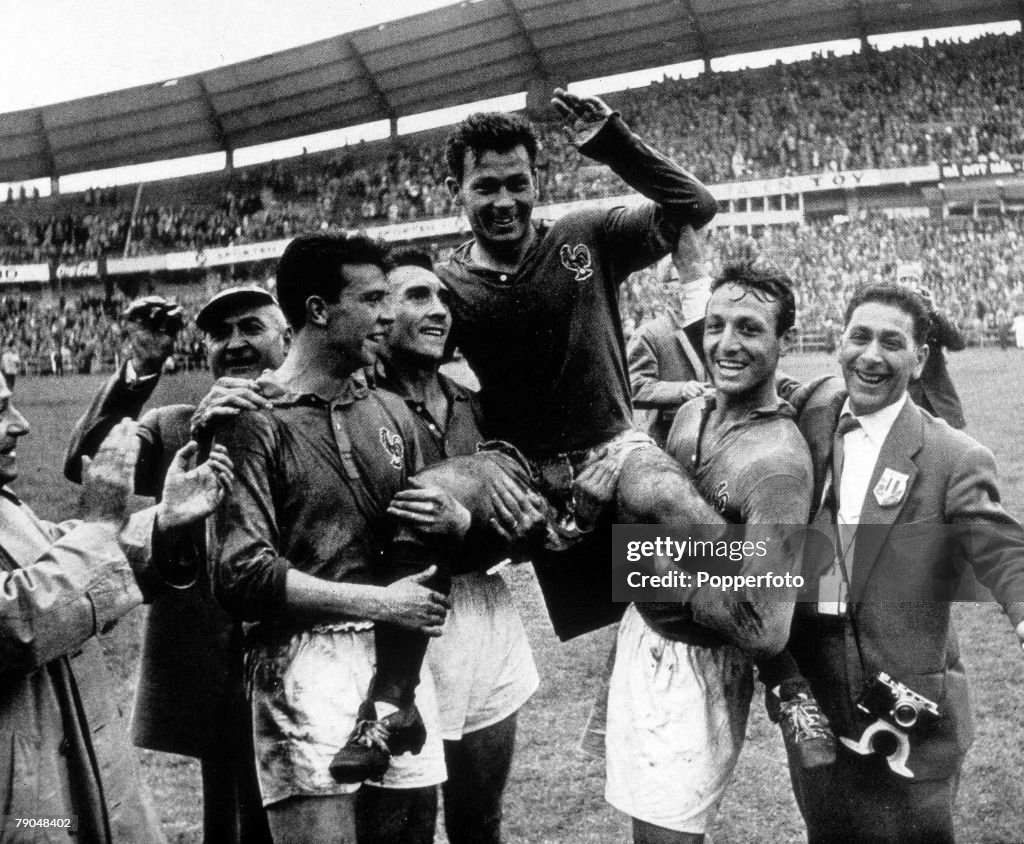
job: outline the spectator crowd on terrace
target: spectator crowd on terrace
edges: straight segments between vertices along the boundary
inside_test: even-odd
[[[1024,35],[990,35],[967,43],[946,43],[831,57],[762,69],[669,80],[607,98],[638,133],[710,184],[834,170],[900,167],[934,162],[1020,159],[1024,152]],[[185,179],[177,192],[188,201],[135,205],[131,190],[110,188],[45,201],[11,189],[0,207],[0,264],[75,261],[200,249],[285,238],[329,225],[352,229],[455,214],[446,186],[441,133],[435,138],[380,142],[238,170],[193,191]],[[974,337],[1003,327],[1024,311],[1024,220],[1012,217],[945,222],[866,215],[852,222],[772,229],[755,237],[723,231],[713,234],[708,252],[713,265],[758,254],[783,267],[797,283],[802,327],[821,333],[842,322],[841,306],[856,285],[896,277],[900,264],[913,263],[937,302]],[[0,297],[0,338],[5,349],[12,341],[24,365],[38,371],[89,372],[108,368],[123,350],[123,294],[46,300],[28,296]],[[619,194],[627,189],[605,168],[588,164],[557,131],[541,125],[542,147],[536,166],[542,203]],[[635,274],[623,288],[627,330],[659,314],[671,299],[649,271]],[[188,328],[178,340],[178,361],[199,363],[204,355],[199,334]]]
[[[999,160],[1024,156],[1024,35],[990,35],[967,43],[945,43],[830,57],[754,70],[705,74],[693,79],[671,79],[608,98],[642,137],[711,184],[757,178],[863,168],[889,168],[933,162]],[[408,138],[349,147],[328,157],[303,157],[240,170],[222,180],[217,197],[135,208],[128,191],[89,192],[61,203],[65,210],[35,215],[33,199],[10,192],[0,211],[0,263],[30,263],[191,250],[281,238],[326,226],[357,228],[453,214],[441,144]],[[578,199],[623,193],[626,188],[604,168],[588,165],[556,130],[540,126],[544,144],[537,163],[541,202]]]
[[[806,334],[823,334],[842,323],[842,309],[856,286],[869,282],[896,279],[901,264],[915,265],[915,277],[932,291],[934,301],[952,317],[975,343],[1008,328],[1015,315],[1024,314],[1024,216],[940,221],[892,218],[877,214],[839,224],[816,224],[765,229],[758,237],[722,230],[711,233],[707,250],[712,270],[738,258],[762,258],[783,268],[796,282],[799,325]],[[130,298],[119,293],[109,298],[95,296],[62,299],[48,304],[41,299],[27,296],[0,296],[0,341],[4,350],[12,339],[24,366],[43,372],[94,372],[108,370],[123,352],[123,310]],[[622,307],[628,332],[674,304],[673,292],[656,281],[650,269],[634,274],[622,288]],[[191,316],[217,287],[248,280],[266,281],[270,271],[264,264],[236,268],[248,277],[217,276],[212,270],[205,282],[183,296],[180,286],[170,294],[155,282],[143,293],[159,292],[176,297]],[[203,339],[190,320],[178,339],[176,359],[181,366],[204,366]]]

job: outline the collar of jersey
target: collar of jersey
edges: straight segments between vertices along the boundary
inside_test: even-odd
[[[747,418],[754,419],[771,418],[775,417],[796,418],[796,411],[790,404],[780,397],[776,397],[775,402],[748,411]],[[717,405],[717,393],[713,391],[705,394],[703,413],[708,414],[714,410]]]
[[[537,251],[550,227],[550,222],[546,220],[531,220],[531,224],[534,228],[535,236],[531,245],[525,254],[516,272],[509,273],[482,266],[472,261],[470,257],[470,251],[474,241],[468,241],[461,246],[452,254],[451,259],[462,265],[466,270],[476,275],[491,279],[499,279],[502,275],[514,279]]]
[[[364,398],[368,395],[369,389],[363,370],[359,370],[348,378],[337,393],[330,396],[326,396],[313,392],[305,392],[287,391],[277,396],[268,399],[274,407],[285,407],[305,405],[322,406],[347,405]]]

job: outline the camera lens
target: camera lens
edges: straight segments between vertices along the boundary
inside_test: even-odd
[[[897,702],[893,709],[893,717],[897,725],[905,729],[913,727],[917,723],[919,713],[918,708],[914,703],[905,700]]]

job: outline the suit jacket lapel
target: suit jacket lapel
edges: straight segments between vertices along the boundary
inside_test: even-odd
[[[828,404],[815,411],[813,420],[801,421],[801,430],[810,449],[814,474],[814,483],[812,506],[817,510],[825,493],[826,484],[831,482],[831,472],[835,430],[847,395],[845,391],[834,395]],[[835,521],[833,513],[832,521]]]
[[[851,589],[853,599],[859,601],[872,571],[876,564],[893,525],[899,516],[914,484],[918,468],[913,459],[922,446],[922,423],[919,410],[909,399],[893,425],[883,445],[873,472],[862,508],[860,521],[856,536]],[[886,469],[907,476],[906,485],[898,501],[888,506],[879,503],[875,491]]]
[[[687,337],[680,321],[673,316],[673,321],[675,328],[675,337],[679,344],[684,355],[689,362],[695,374],[695,380],[702,381],[707,380],[704,365],[699,354]]]

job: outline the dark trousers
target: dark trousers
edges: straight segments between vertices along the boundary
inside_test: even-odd
[[[443,787],[445,827],[450,844],[501,844],[502,801],[514,751],[517,717],[515,713],[496,724],[465,735],[458,741],[444,741],[448,778]],[[386,789],[364,785],[356,795],[357,832],[359,844],[433,844],[437,810],[437,788],[405,789]]]
[[[464,735],[461,740],[444,742],[448,778],[442,787],[446,833],[451,844],[500,844],[503,809],[503,796],[512,762],[517,724],[517,713],[493,725]]]
[[[434,844],[437,812],[437,787],[402,789],[387,789],[363,784],[356,795],[356,829],[358,844]]]
[[[952,818],[960,773],[941,780],[921,781],[900,777],[891,772],[884,757],[877,754],[861,756],[839,747],[836,764],[824,769],[804,770],[790,758],[790,773],[797,802],[807,827],[809,844],[949,844],[955,841]]]
[[[251,707],[242,692],[240,679],[237,683],[238,692],[227,705],[229,710],[221,721],[225,730],[223,741],[216,750],[208,750],[201,760],[201,768],[203,795],[203,839],[206,844],[272,844],[266,811],[263,806],[257,778],[252,731]]]

